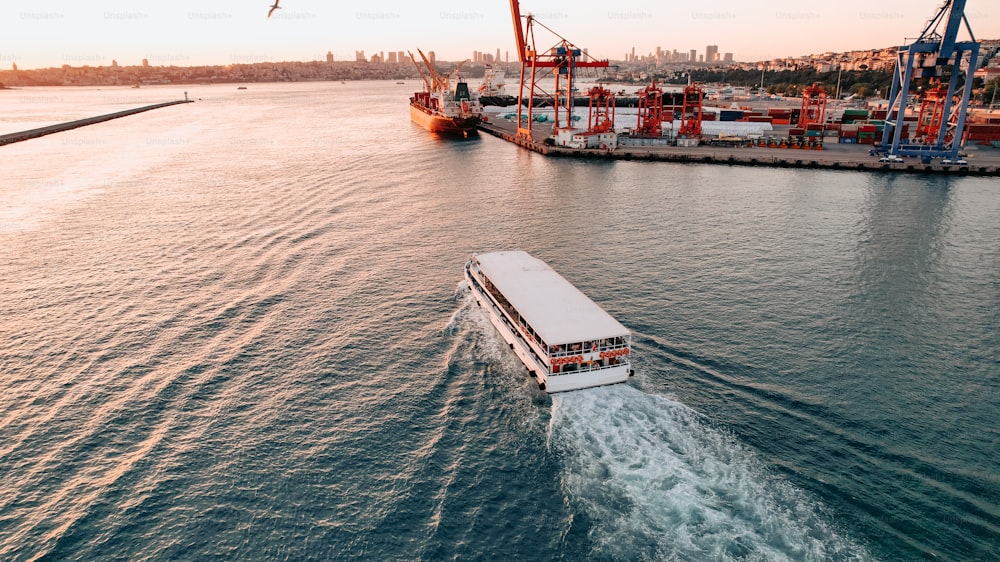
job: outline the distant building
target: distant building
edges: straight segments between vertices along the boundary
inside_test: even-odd
[[[326,62],[329,63],[333,63],[334,61],[334,56],[332,53],[332,51],[328,51],[326,55]]]
[[[734,57],[733,53],[725,53],[723,57],[723,62],[731,63],[734,62]]]
[[[427,54],[428,58],[431,63],[432,67],[436,62],[436,55],[435,51],[429,51]]]
[[[709,63],[716,62],[718,58],[718,45],[707,45],[704,58],[704,62]]]
[[[116,59],[113,59],[111,65],[113,68],[117,68],[119,66]]]
[[[12,70],[17,71],[18,69],[18,68],[15,61],[13,64],[12,62]]]
[[[697,61],[698,59],[697,51],[694,49],[690,49],[689,54],[688,61],[693,63]]]
[[[142,60],[142,67],[147,68],[149,67],[149,64],[148,59],[144,58]]]
[[[397,56],[396,52],[389,51],[386,63],[394,64],[398,62]]]
[[[366,58],[363,50],[359,50],[361,51],[355,51],[355,61],[358,62],[366,62]]]
[[[402,63],[406,61],[408,57],[404,51],[397,51],[397,62]]]

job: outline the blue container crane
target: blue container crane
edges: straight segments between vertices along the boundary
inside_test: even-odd
[[[899,156],[917,156],[926,164],[936,157],[956,159],[960,146],[972,87],[971,80],[977,64],[979,47],[964,12],[965,0],[945,1],[935,16],[931,18],[915,42],[898,48],[896,66],[889,99],[887,117],[880,145],[881,152]],[[901,136],[911,84],[913,78],[947,80],[947,91],[943,97],[943,115],[947,117],[945,124],[938,129],[935,137],[926,139],[923,144],[916,144]],[[954,103],[959,75],[965,75],[960,102]],[[963,22],[971,40],[959,42],[957,37]],[[938,27],[946,21],[944,32],[938,33]]]

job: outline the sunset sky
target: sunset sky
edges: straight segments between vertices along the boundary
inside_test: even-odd
[[[122,65],[139,64],[144,57],[153,65],[194,65],[323,59],[330,50],[337,60],[354,60],[355,50],[363,50],[368,57],[380,51],[434,50],[442,61],[467,59],[474,50],[514,55],[513,31],[508,1],[418,3],[398,1],[332,2],[325,0],[281,0],[282,8],[269,20],[265,18],[271,0],[179,0],[160,2],[39,0],[19,3],[7,0],[0,4],[0,68],[9,69],[12,62],[25,69],[53,66],[109,65],[114,58]],[[899,45],[916,36],[942,3],[938,0],[887,0],[880,2],[852,0],[808,4],[800,1],[753,2],[728,0],[688,3],[639,0],[620,2],[524,0],[520,8],[599,58],[621,59],[634,47],[638,55],[653,52],[657,48],[704,53],[707,44],[719,45],[719,53],[732,52],[737,60],[749,61],[832,51],[843,51]],[[977,39],[1000,39],[1000,3],[995,0],[968,0],[966,12]]]

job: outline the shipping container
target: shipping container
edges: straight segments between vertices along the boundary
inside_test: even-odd
[[[842,123],[849,124],[859,121],[867,120],[869,113],[867,109],[845,109],[842,119]]]

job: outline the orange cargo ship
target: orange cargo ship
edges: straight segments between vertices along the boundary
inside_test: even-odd
[[[472,94],[466,82],[459,77],[453,92],[451,88],[451,74],[456,74],[464,61],[455,68],[450,75],[440,75],[423,52],[418,50],[426,68],[421,68],[410,52],[410,56],[420,73],[425,85],[425,90],[415,93],[410,99],[410,114],[413,121],[432,132],[468,136],[469,132],[474,132],[482,119],[482,108],[478,94]]]
[[[435,133],[468,135],[469,131],[475,131],[482,118],[482,107],[478,100],[471,95],[467,83],[459,81],[454,92],[443,90],[435,92],[416,92],[410,99],[410,110],[411,118],[414,122]]]

